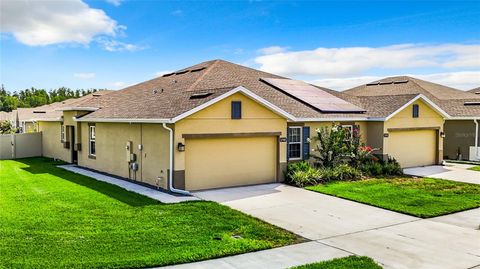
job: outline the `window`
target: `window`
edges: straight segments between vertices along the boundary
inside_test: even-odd
[[[342,125],[342,127],[345,131],[345,139],[346,141],[350,141],[353,137],[353,125]]]
[[[241,102],[239,101],[233,101],[232,104],[231,118],[234,119],[241,119],[242,117],[242,109]]]
[[[419,106],[418,104],[414,104],[413,107],[413,118],[418,118],[419,116]]]
[[[89,128],[89,155],[95,156],[96,155],[95,142],[95,125],[90,125]]]
[[[291,160],[297,160],[302,159],[302,127],[289,127],[288,130],[288,158]]]
[[[61,141],[62,143],[66,141],[65,138],[65,125],[63,124],[61,124]]]

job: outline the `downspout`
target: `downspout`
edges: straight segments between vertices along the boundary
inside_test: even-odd
[[[478,119],[474,119],[475,127],[475,142],[476,158],[479,159],[480,159],[480,154],[478,146],[479,134],[479,126]]]
[[[187,191],[174,188],[173,183],[173,168],[174,148],[174,144],[173,131],[171,128],[167,127],[166,123],[163,123],[162,125],[164,129],[168,130],[169,132],[169,156],[170,154],[169,166],[168,187],[169,191],[185,195],[192,195]]]

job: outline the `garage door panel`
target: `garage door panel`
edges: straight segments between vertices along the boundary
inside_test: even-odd
[[[187,139],[186,142],[185,170],[186,182],[186,188],[189,190],[194,190],[235,186],[276,182],[276,166],[277,158],[275,137],[245,137],[243,138]]]
[[[402,167],[409,167],[431,165],[436,163],[437,142],[436,141],[437,138],[436,131],[432,130],[417,130],[413,131],[399,131],[391,132],[389,138],[389,150],[388,154],[396,159]]]

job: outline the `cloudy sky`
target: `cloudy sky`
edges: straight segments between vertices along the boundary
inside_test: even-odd
[[[438,2],[433,1],[375,2],[346,1],[326,2],[249,1],[197,2],[114,0],[95,1],[67,0],[44,1],[0,0],[0,81],[10,91],[33,87],[50,89],[64,86],[74,88],[102,88],[117,89],[152,78],[159,75],[207,60],[219,58],[277,74],[308,81],[322,86],[341,90],[391,75],[409,75],[462,89],[469,89],[480,86],[480,5],[478,1],[462,2],[458,1]]]

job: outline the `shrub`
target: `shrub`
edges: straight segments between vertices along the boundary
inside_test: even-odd
[[[363,173],[370,176],[377,176],[382,174],[383,173],[383,169],[382,164],[378,161],[370,161],[361,165],[360,168]]]
[[[372,160],[360,165],[360,170],[366,175],[371,176],[394,175],[402,175],[403,173],[402,169],[398,162],[394,159],[392,158],[387,159],[389,160],[383,161],[382,160],[374,161]]]
[[[314,139],[315,145],[312,156],[314,159],[317,167],[333,167],[340,164],[348,163],[352,154],[350,147],[351,143],[346,139],[347,135],[347,131],[340,126],[335,125],[330,128],[326,127],[320,128],[316,130],[317,135]]]
[[[344,164],[333,167],[319,169],[320,173],[319,181],[325,182],[332,181],[337,181],[356,180],[361,178],[363,173],[359,170],[346,164]]]
[[[290,180],[290,183],[296,186],[300,187],[304,187],[310,185],[315,185],[317,182],[320,176],[320,171],[316,169],[312,168],[307,171],[295,171],[292,176]]]
[[[308,162],[306,161],[302,161],[298,162],[293,162],[288,164],[287,167],[285,174],[285,177],[287,181],[290,180],[297,171],[301,171],[305,172],[312,168]]]
[[[388,175],[403,175],[403,171],[399,163],[393,158],[389,158],[387,161],[383,162],[383,174]]]

